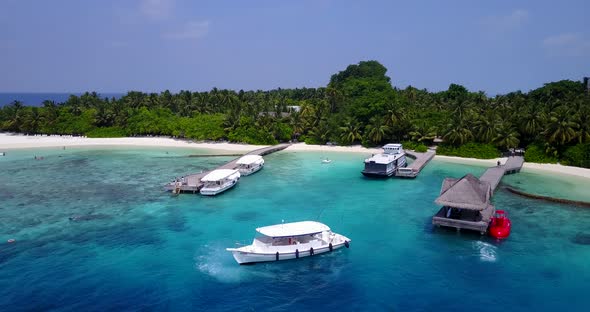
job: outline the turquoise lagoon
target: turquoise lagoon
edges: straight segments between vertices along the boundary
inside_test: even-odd
[[[547,203],[521,198],[499,189],[494,198],[495,205],[509,211],[513,224],[512,236],[502,242],[474,233],[432,228],[431,217],[439,208],[433,202],[445,177],[459,177],[469,172],[480,175],[486,168],[432,161],[416,180],[368,180],[361,175],[363,154],[295,152],[280,152],[266,157],[266,167],[257,174],[242,178],[237,187],[215,198],[189,194],[174,197],[162,191],[162,185],[172,178],[214,167],[232,157],[185,157],[208,152],[177,149],[57,149],[11,150],[0,161],[0,311],[108,311],[112,310],[303,311],[495,311],[499,309],[514,311],[585,311],[590,305],[590,209]],[[252,241],[256,227],[284,221],[319,220],[352,239],[351,248],[302,260],[239,266],[225,248]],[[506,179],[523,185],[531,181],[528,191],[549,187],[561,197],[579,196],[560,180],[547,175],[523,174]],[[76,215],[93,215],[96,219],[74,222],[67,218]],[[334,160],[328,165],[320,163],[323,156]],[[44,155],[44,160],[34,161],[34,155]],[[11,244],[5,241],[11,238],[17,239]]]

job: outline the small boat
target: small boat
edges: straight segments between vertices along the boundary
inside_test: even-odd
[[[0,152],[0,156],[5,156],[6,155],[5,152]]]
[[[510,235],[511,227],[511,222],[504,210],[497,210],[494,216],[491,221],[489,228],[489,232],[490,236],[500,239],[506,238]]]
[[[201,180],[204,184],[203,189],[202,187],[199,194],[213,196],[225,191],[233,187],[239,181],[240,177],[240,171],[233,169],[217,169],[219,170],[214,170],[202,178]]]
[[[384,153],[373,155],[372,157],[364,160],[365,169],[361,172],[364,176],[371,177],[381,177],[385,178],[390,177],[395,174],[398,168],[402,168],[407,166],[405,152],[403,149],[402,144],[387,144],[383,147]]]
[[[419,173],[412,168],[408,168],[406,167],[404,168],[398,168],[396,173],[395,174],[396,177],[407,178],[416,178],[418,174]]]
[[[332,162],[332,161],[327,158],[325,159],[323,159],[322,162],[324,164],[328,164]]]
[[[264,165],[264,160],[262,156],[256,155],[247,155],[242,157],[237,161],[237,165],[238,165],[236,169],[238,169],[241,175],[246,176],[254,173],[262,169]]]
[[[226,250],[232,252],[234,258],[239,264],[296,259],[328,252],[338,249],[344,246],[348,248],[351,240],[345,236],[332,232],[330,228],[326,225],[315,221],[300,221],[302,222],[285,223],[257,228],[256,231],[262,235],[255,238],[252,244],[238,248],[227,248]]]

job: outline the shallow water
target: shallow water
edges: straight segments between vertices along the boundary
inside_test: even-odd
[[[560,198],[568,197],[566,199],[590,202],[590,193],[587,179],[581,177],[558,174],[550,174],[542,173],[531,170],[524,169],[521,173],[507,176],[501,181],[506,184],[516,188],[530,193]]]
[[[233,189],[215,198],[186,194],[176,197],[162,191],[162,184],[175,177],[213,167],[232,157],[188,158],[187,154],[198,154],[193,150],[116,149],[47,149],[12,151],[0,161],[0,242],[14,237],[15,243],[0,243],[0,311],[37,310],[75,311],[136,310],[264,310],[281,311],[304,310],[398,310],[405,311],[460,310],[495,311],[500,306],[512,311],[583,311],[590,303],[587,293],[590,283],[590,210],[524,199],[500,190],[494,196],[494,204],[508,211],[514,224],[509,240],[499,242],[479,234],[432,228],[431,217],[440,208],[433,204],[445,176],[459,177],[469,172],[479,175],[486,169],[434,161],[414,180],[369,180],[360,175],[364,155],[299,152],[281,152],[267,156],[265,169],[245,178]],[[251,241],[257,227],[282,222],[318,220],[352,239],[351,248],[295,261],[239,266],[224,248]],[[71,221],[67,218],[76,215],[93,215],[89,220]],[[333,160],[331,164],[321,164],[321,158],[326,156]],[[34,153],[44,154],[45,160],[33,160]],[[528,178],[524,174],[520,183],[526,183]],[[564,190],[561,197],[573,195]]]

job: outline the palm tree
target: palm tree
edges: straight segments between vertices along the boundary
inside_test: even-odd
[[[385,117],[385,124],[390,127],[394,127],[399,124],[403,121],[405,120],[405,113],[401,108],[396,105],[392,103],[391,103],[387,105],[387,109]]]
[[[306,102],[304,102],[301,107],[300,114],[303,123],[303,127],[306,129],[310,129],[316,126],[316,122],[319,121],[315,118],[316,114],[316,109],[311,105]]]
[[[519,135],[517,131],[513,128],[511,124],[507,122],[502,122],[497,128],[497,133],[493,140],[494,143],[499,147],[505,149],[514,148],[518,147],[520,140],[518,139]]]
[[[453,115],[457,117],[461,121],[466,113],[467,114],[471,107],[471,103],[466,100],[465,100],[460,99],[453,102],[452,109]]]
[[[11,103],[11,104],[8,109],[9,111],[9,116],[8,125],[7,129],[13,131],[19,131],[22,121],[23,109],[24,107],[21,101],[16,100]]]
[[[30,113],[25,116],[25,122],[24,122],[27,127],[29,132],[35,134],[39,132],[39,129],[41,124],[43,120],[43,115],[39,113],[39,108],[37,107],[32,107]]]
[[[302,117],[300,112],[292,112],[289,117],[291,125],[293,129],[294,134],[299,135],[304,132],[304,125]]]
[[[391,129],[385,124],[384,124],[382,119],[376,118],[372,118],[370,124],[366,127],[365,132],[368,137],[369,141],[375,144],[381,143],[389,131]]]
[[[329,141],[331,130],[327,122],[325,121],[321,121],[318,125],[311,130],[310,130],[308,134],[320,143],[324,144]]]
[[[410,135],[412,140],[418,142],[427,142],[431,143],[434,138],[436,137],[437,131],[436,127],[434,126],[429,126],[425,123],[421,123],[423,124],[419,126],[415,126],[413,131],[409,132],[409,136]]]
[[[590,108],[585,108],[580,111],[576,114],[575,121],[578,126],[576,133],[578,143],[590,143]]]
[[[491,112],[489,112],[485,115],[480,116],[475,123],[474,130],[476,136],[481,142],[486,143],[492,142],[496,138],[497,134],[497,126],[499,122],[498,116]]]
[[[176,106],[178,108],[180,116],[184,117],[188,117],[192,116],[192,114],[196,107],[194,106],[193,105],[193,96],[191,92],[189,91],[185,91],[181,90],[178,95],[178,98]]]
[[[112,111],[104,104],[100,104],[98,107],[96,112],[94,116],[94,124],[99,127],[108,127],[113,125],[114,121],[114,115]]]
[[[579,126],[572,120],[572,117],[565,108],[561,108],[563,109],[558,109],[550,114],[548,125],[544,133],[547,138],[547,141],[552,144],[563,145],[568,143],[576,137],[576,133],[575,129]]]
[[[59,116],[59,114],[56,103],[54,101],[46,100],[42,102],[44,110],[42,111],[44,121],[45,121],[43,129],[45,133],[53,133],[54,131],[53,126],[55,122]]]
[[[330,112],[333,113],[337,112],[339,109],[343,100],[343,96],[341,92],[337,89],[333,87],[329,86],[327,86],[325,94],[327,99],[330,105]]]
[[[543,111],[537,108],[537,109],[531,106],[520,116],[522,123],[522,129],[524,133],[528,135],[532,135],[532,136],[537,134],[541,131],[543,122],[545,119],[545,115]]]
[[[347,118],[344,123],[344,126],[339,127],[341,134],[340,138],[341,138],[342,143],[347,144],[351,144],[357,141],[362,139],[362,137],[358,123],[355,119],[351,118]]]
[[[448,129],[443,137],[443,139],[453,145],[461,145],[467,142],[473,138],[472,131],[464,125],[464,123],[457,121],[458,122],[451,123],[448,127]]]

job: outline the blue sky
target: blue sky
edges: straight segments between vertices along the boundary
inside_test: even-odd
[[[106,92],[181,90],[205,91],[214,87],[240,90],[325,86],[334,73],[362,60],[377,60],[386,66],[394,86],[403,88],[409,85],[434,91],[446,89],[450,83],[459,83],[474,91],[481,90],[490,95],[517,90],[527,91],[548,82],[564,79],[578,80],[590,75],[590,0],[573,1],[479,1],[475,0],[423,1],[342,1],[330,0],[276,1],[92,0],[85,1],[73,0],[36,1],[30,0],[0,0],[0,92],[77,92],[91,90]]]

